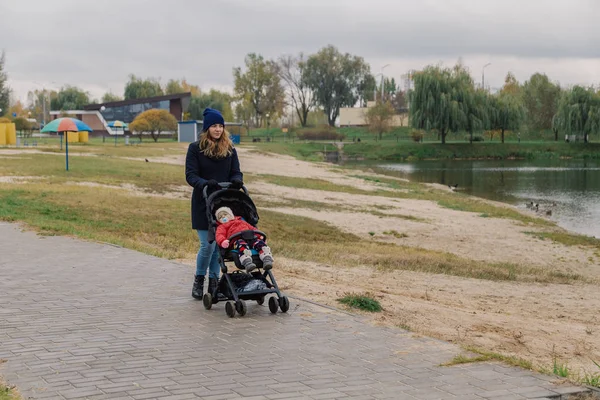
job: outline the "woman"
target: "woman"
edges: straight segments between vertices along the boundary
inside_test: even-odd
[[[238,189],[242,187],[243,175],[241,171],[238,156],[226,130],[223,117],[218,110],[207,108],[203,114],[203,131],[198,141],[190,144],[186,157],[186,180],[193,189],[191,205],[192,228],[196,230],[200,241],[200,248],[197,255],[196,270],[192,292],[192,296],[197,299],[202,299],[204,282],[207,269],[209,270],[209,290],[213,290],[217,285],[220,269],[216,242],[209,244],[207,239],[208,233],[208,219],[206,213],[207,206],[202,194],[203,188],[207,186],[209,192],[219,189],[218,182],[231,182],[231,188]]]

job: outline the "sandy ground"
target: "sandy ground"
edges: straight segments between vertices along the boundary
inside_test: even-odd
[[[497,282],[404,271],[383,272],[367,267],[341,269],[315,263],[298,262],[281,256],[276,264],[279,281],[290,294],[339,307],[336,299],[350,291],[359,293],[370,292],[379,299],[385,310],[382,314],[369,317],[373,322],[408,329],[414,332],[529,360],[539,367],[551,368],[554,359],[569,366],[573,370],[584,370],[590,373],[600,373],[592,361],[600,362],[600,292],[596,284],[579,284],[569,285]],[[326,221],[342,230],[367,237],[369,232],[375,232],[373,239],[428,249],[448,252],[472,259],[496,262],[507,262],[581,274],[595,280],[600,277],[600,265],[597,254],[591,249],[567,246],[535,238],[523,232],[536,230],[517,221],[481,217],[477,214],[446,209],[430,201],[409,200],[289,188],[260,182],[248,186],[250,192],[271,201],[301,200],[316,201],[340,206],[340,211],[320,211],[305,209],[278,207],[274,210]],[[246,148],[239,148],[242,169],[253,173],[318,178],[341,184],[364,188],[379,187],[374,183],[365,187],[365,181],[348,176],[329,164],[310,163],[283,156],[258,154]],[[382,233],[391,229],[408,236],[397,238]],[[374,210],[386,214],[386,218],[369,213]],[[416,222],[406,216],[419,218]]]
[[[536,366],[551,369],[554,358],[561,364],[568,364],[571,370],[600,373],[593,361],[600,363],[600,294],[597,284],[573,284],[569,285],[497,282],[404,271],[384,272],[368,267],[335,268],[327,265],[290,260],[273,248],[276,258],[275,271],[282,288],[291,295],[338,307],[337,299],[347,292],[372,293],[382,304],[385,312],[367,317],[374,323],[411,330],[417,335],[426,335],[532,361]],[[289,188],[262,182],[247,185],[251,195],[256,198],[283,203],[290,200],[316,201],[339,207],[339,211],[322,211],[279,206],[272,210],[326,221],[342,230],[376,240],[452,253],[466,258],[495,262],[506,262],[580,274],[600,283],[600,266],[597,250],[567,246],[535,238],[523,232],[536,230],[517,221],[481,217],[477,214],[441,208],[435,202]],[[239,147],[238,151],[243,171],[260,174],[318,178],[342,185],[353,186],[368,190],[383,187],[348,175],[329,164],[304,162],[285,156],[256,153],[248,147]],[[185,155],[174,157],[149,157],[149,161],[183,165]],[[174,187],[169,197],[188,198],[192,190],[185,187]],[[398,238],[382,233],[392,229],[407,236]],[[125,185],[118,188],[139,194],[136,188]],[[26,176],[9,180],[15,183],[28,181]],[[195,260],[180,260],[192,266]],[[386,213],[385,218],[370,212]],[[440,185],[439,190],[449,190]]]

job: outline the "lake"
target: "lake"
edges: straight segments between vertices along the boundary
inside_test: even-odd
[[[552,215],[547,217],[553,220],[560,226],[571,231],[600,238],[600,162],[596,160],[538,160],[532,161],[516,160],[462,161],[446,160],[442,161],[422,161],[409,163],[377,164],[377,167],[386,173],[407,178],[413,181],[457,185],[457,190],[471,195],[512,204],[533,214],[536,212],[526,206],[531,203],[539,204],[538,214],[546,216],[549,209]]]

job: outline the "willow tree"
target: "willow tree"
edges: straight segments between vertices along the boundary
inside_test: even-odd
[[[553,119],[553,127],[567,135],[582,135],[586,144],[589,140],[589,135],[600,133],[600,95],[595,92],[592,88],[586,88],[579,86],[574,86],[572,89],[564,93],[561,97],[558,106],[558,110]]]
[[[519,97],[508,92],[500,92],[498,95],[490,97],[490,108],[489,112],[490,124],[490,128],[496,130],[496,129],[501,131],[501,142],[505,143],[505,130],[518,130],[525,119],[526,110]]]
[[[459,101],[458,89],[455,85],[453,71],[439,66],[428,66],[422,71],[416,72],[413,77],[415,89],[409,94],[411,106],[409,110],[410,123],[413,128],[429,131],[436,130],[440,133],[441,143],[445,145],[447,133],[461,128],[464,123],[465,115]]]

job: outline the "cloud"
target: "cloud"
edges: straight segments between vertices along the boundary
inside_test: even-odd
[[[0,48],[6,49],[9,80],[21,99],[28,90],[56,82],[55,87],[70,83],[85,88],[98,98],[108,89],[120,94],[129,74],[160,77],[164,83],[169,79],[183,77],[204,87],[232,88],[232,67],[243,65],[245,54],[253,51],[271,59],[283,54],[311,53],[331,43],[342,51],[363,56],[376,73],[386,63],[393,64],[384,72],[398,78],[409,69],[418,69],[430,63],[453,63],[461,56],[478,78],[481,66],[490,61],[494,64],[486,70],[486,81],[500,86],[507,71],[513,70],[521,81],[536,71],[546,72],[551,78],[565,84],[580,83],[587,84],[600,83],[600,46],[596,46],[600,35],[598,20],[600,5],[594,0],[432,0],[412,1],[360,0],[223,0],[219,1],[195,0],[105,0],[98,2],[67,0],[5,0],[0,5],[3,23],[0,27]]]

